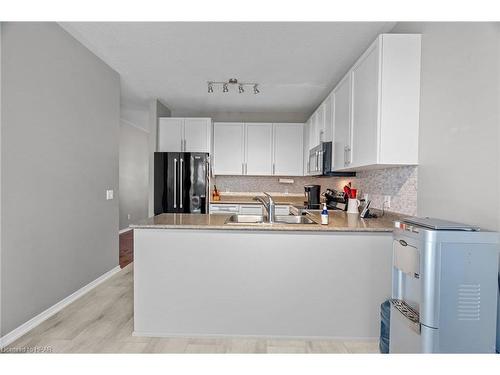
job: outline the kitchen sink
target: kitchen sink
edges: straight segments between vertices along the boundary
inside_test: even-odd
[[[317,223],[308,217],[303,215],[299,216],[289,215],[276,215],[275,218],[275,222],[279,223],[294,224],[317,224]]]
[[[259,215],[243,215],[235,214],[226,219],[225,224],[269,224],[266,217]],[[315,221],[305,216],[283,215],[276,215],[274,224],[317,224]]]

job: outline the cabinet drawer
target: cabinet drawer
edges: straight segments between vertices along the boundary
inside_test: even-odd
[[[275,214],[278,215],[288,215],[290,214],[290,210],[288,205],[277,205],[275,209]]]
[[[225,204],[210,204],[210,213],[213,214],[228,214],[232,213],[237,214],[239,211],[239,205]]]
[[[261,205],[240,205],[240,207],[239,214],[252,215],[262,215],[263,213],[263,206]]]

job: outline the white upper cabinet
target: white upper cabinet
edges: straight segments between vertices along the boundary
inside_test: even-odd
[[[354,166],[360,166],[376,164],[377,160],[377,148],[378,142],[377,138],[378,112],[378,93],[379,79],[378,72],[379,68],[378,49],[374,45],[354,67],[351,74],[352,78],[353,91],[352,108],[352,158],[350,162]]]
[[[279,123],[274,125],[274,153],[273,174],[281,176],[299,176],[304,174],[303,164],[304,160],[303,155],[303,141],[304,125],[301,123]]]
[[[244,172],[248,175],[272,175],[272,153],[273,141],[272,137],[273,133],[273,123],[246,123],[246,155]]]
[[[184,152],[210,152],[211,128],[211,119],[207,118],[184,118]]]
[[[182,152],[183,148],[184,134],[184,119],[180,118],[159,118],[158,139],[158,152]]]
[[[309,162],[309,138],[310,120],[308,120],[303,126],[303,175],[305,176],[309,174],[309,170],[308,166]]]
[[[210,152],[211,136],[211,118],[173,118],[160,118],[158,132],[158,152]]]
[[[323,137],[322,142],[329,142],[333,140],[333,136],[334,108],[334,96],[332,92],[323,103],[324,107],[324,124]]]
[[[346,152],[343,163],[341,145],[346,133],[345,121],[347,117],[340,113],[341,107],[348,108],[338,96],[345,79],[335,88],[334,129],[335,158],[340,160],[334,160],[335,170],[357,170],[402,165],[418,165],[418,138],[420,82],[420,48],[421,36],[417,34],[382,34],[377,39],[359,59],[348,74],[352,80],[350,100],[350,142],[343,142],[352,149]]]
[[[212,157],[214,174],[219,175],[240,175],[244,174],[244,146],[245,128],[244,123],[214,123],[213,159]]]
[[[240,175],[269,176],[273,175],[288,176],[303,176],[303,141],[304,123],[214,123],[214,140],[213,167],[215,175]]]
[[[341,169],[347,166],[349,162],[351,143],[351,111],[350,107],[351,101],[351,76],[349,73],[337,86],[332,93],[334,110],[333,113],[333,146],[332,159],[333,170]]]

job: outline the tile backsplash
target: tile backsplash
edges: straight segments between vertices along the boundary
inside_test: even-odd
[[[391,196],[391,207],[386,210],[409,215],[416,215],[417,207],[417,179],[418,175],[416,166],[406,166],[358,172],[356,177],[285,177],[294,180],[292,184],[279,183],[279,177],[265,176],[216,176],[211,182],[216,184],[220,192],[266,192],[299,194],[304,192],[304,185],[311,184],[321,185],[322,192],[329,188],[341,191],[345,184],[351,181],[353,187],[358,189],[361,198],[367,193],[372,201],[372,207],[381,209],[386,195]]]

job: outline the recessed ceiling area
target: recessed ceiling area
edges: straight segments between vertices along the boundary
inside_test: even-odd
[[[175,113],[192,114],[220,112],[300,113],[305,120],[379,33],[389,32],[395,24],[391,22],[241,22],[236,23],[214,22],[79,22],[61,24],[66,30],[120,74],[122,85],[122,102],[142,106],[155,97],[160,99]],[[216,89],[211,95],[207,89],[207,81],[226,81],[232,77],[242,81],[259,83],[260,94],[256,95],[249,89],[240,95],[236,86],[228,94]]]

